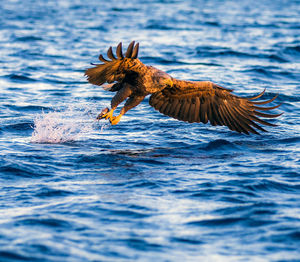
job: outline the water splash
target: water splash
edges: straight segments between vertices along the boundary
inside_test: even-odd
[[[47,113],[43,112],[35,118],[34,123],[34,130],[31,137],[31,142],[36,143],[60,143],[71,142],[75,141],[82,140],[89,138],[95,134],[99,134],[105,126],[102,122],[101,126],[95,119],[96,112],[94,107],[86,104],[87,105],[73,106],[69,106]]]

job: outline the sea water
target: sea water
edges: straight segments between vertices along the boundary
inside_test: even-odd
[[[0,10],[0,122],[0,261],[252,261],[300,261],[300,184],[299,179],[300,47],[300,2],[295,0],[231,1],[179,1],[175,0],[139,1],[17,1],[1,1]],[[164,116],[149,106],[147,98],[138,106],[127,113],[115,127],[103,120],[94,120],[104,107],[109,106],[113,94],[88,83],[84,75],[85,69],[98,62],[99,54],[122,41],[124,49],[133,39],[140,43],[139,57],[141,61],[165,71],[175,78],[189,80],[209,80],[227,88],[235,89],[234,94],[242,96],[256,95],[266,88],[265,100],[279,94],[274,104],[283,103],[274,113],[285,113],[278,118],[269,121],[278,127],[267,127],[268,133],[249,136],[232,132],[226,127],[184,123]]]

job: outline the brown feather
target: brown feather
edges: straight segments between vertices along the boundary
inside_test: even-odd
[[[249,126],[251,125],[256,128],[260,130],[260,131],[267,132],[267,131],[260,126],[255,123],[254,121],[250,120],[242,109],[238,108],[234,108],[235,112],[236,110],[237,112],[240,116],[244,122],[246,122]]]
[[[264,125],[275,127],[276,125],[265,121],[259,118],[254,115],[250,115],[249,118],[254,121]]]
[[[196,107],[195,103],[195,99],[194,96],[191,100],[191,102],[188,114],[188,122],[191,123],[195,122],[195,107]]]
[[[229,115],[226,109],[224,104],[221,104],[219,108],[220,112],[226,126],[231,130],[235,130],[231,123],[231,118],[230,120]]]
[[[165,101],[163,100],[159,100],[157,104],[156,105],[156,109],[160,111],[161,111],[161,107],[164,105]]]
[[[135,41],[132,41],[129,45],[126,52],[125,57],[127,58],[131,58],[132,54],[133,48]]]
[[[237,123],[236,123],[237,121],[234,116],[227,103],[222,104],[224,105],[224,109],[225,109],[226,116],[230,124],[233,129],[231,130],[234,130],[240,133],[241,133],[242,130],[241,129]]]
[[[178,113],[178,119],[184,121],[183,116],[184,118],[185,106],[185,100],[182,100],[181,107],[180,106],[180,111]]]
[[[168,113],[169,115],[169,116],[173,117],[175,110],[178,104],[179,104],[179,100],[178,99],[174,99],[173,103],[170,105],[172,105]]]
[[[107,62],[111,62],[110,61],[105,59],[101,53],[99,56],[99,60],[105,63]]]
[[[169,99],[167,107],[165,108],[164,113],[165,115],[170,116],[170,113],[169,113],[172,108],[173,102],[174,101],[170,100]]]
[[[156,106],[160,100],[157,98],[153,99],[152,98],[150,105],[156,108],[158,108]]]
[[[209,120],[211,125],[215,126],[216,125],[215,120],[213,116],[211,105],[211,102],[209,98],[207,101],[207,110],[208,120]]]
[[[275,100],[278,96],[278,95],[279,94],[275,95],[272,99],[264,101],[258,102],[257,101],[253,102],[251,101],[250,103],[257,105],[263,105],[271,102]]]
[[[107,56],[112,60],[116,60],[117,58],[113,55],[112,48],[113,47],[110,47],[107,52]]]
[[[117,47],[116,52],[117,56],[119,59],[123,59],[124,57],[122,51],[122,43],[120,42]]]
[[[238,116],[240,126],[242,126],[247,132],[244,131],[244,133],[248,134],[247,133],[248,131],[255,134],[259,134],[256,130],[251,127],[251,125],[252,125],[258,129],[262,131],[266,131],[265,130],[256,124],[252,121],[248,119],[244,115],[244,114],[239,111],[237,107],[233,107],[232,109],[234,112],[236,116]]]
[[[278,117],[282,115],[282,113],[278,114],[269,114],[263,113],[256,111],[254,111],[255,114],[262,117],[269,118],[274,118]]]
[[[200,121],[200,102],[199,97],[195,97],[195,107],[194,111],[195,115],[194,121],[199,123]]]
[[[122,48],[122,42],[117,47],[116,54],[117,52],[118,60],[114,55],[112,51],[112,47],[109,48],[107,52],[107,56],[112,60],[110,61],[104,58],[103,55],[99,55],[99,60],[104,64],[99,64],[92,68],[86,69],[85,74],[89,82],[96,85],[101,85],[105,83],[111,83],[116,82],[121,83],[126,78],[126,82],[132,85],[135,85],[136,81],[140,74],[145,74],[148,69],[140,60],[136,59],[123,59]],[[119,90],[113,88],[111,91],[115,92]]]
[[[252,100],[260,98],[262,95],[263,97],[264,92],[265,94],[266,89],[264,89],[259,95],[252,97],[246,98],[242,98],[248,100]]]
[[[168,105],[168,103],[169,102],[165,101],[164,102],[160,108],[159,107],[159,112],[164,114],[165,109]]]
[[[201,122],[205,124],[208,122],[208,117],[207,112],[208,106],[207,102],[203,100],[203,101],[200,106],[200,114]]]
[[[222,119],[221,118],[219,114],[219,105],[217,101],[216,103],[212,103],[211,105],[211,109],[213,114],[213,116],[217,125],[223,125]]]
[[[173,117],[177,119],[179,119],[179,115],[182,105],[182,100],[179,100],[179,102],[176,107],[173,113]]]
[[[281,103],[277,105],[272,107],[263,107],[251,106],[256,110],[264,111],[268,111],[274,109],[275,109],[281,106],[282,104]]]
[[[136,59],[138,56],[139,47],[139,43],[137,43],[134,48],[133,51],[132,55],[131,56],[132,59]]]
[[[183,121],[187,121],[188,119],[188,113],[190,106],[190,102],[187,100],[185,100],[183,105],[182,108],[180,116]]]

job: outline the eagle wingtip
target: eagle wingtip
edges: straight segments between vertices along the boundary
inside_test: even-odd
[[[138,57],[139,45],[140,44],[135,42],[134,40],[129,43],[125,56],[123,53],[122,48],[122,42],[119,42],[116,49],[116,57],[113,52],[112,46],[110,46],[107,52],[107,57],[112,60],[107,60],[106,57],[105,59],[101,53],[98,58],[101,62],[106,63],[108,63],[115,60],[123,60],[124,58],[128,58],[135,59]],[[95,64],[91,63],[92,65],[96,65],[97,66],[99,64]]]

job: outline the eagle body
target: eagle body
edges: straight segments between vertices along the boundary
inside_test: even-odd
[[[171,79],[171,77],[166,73],[152,66],[146,66],[143,64],[138,60],[139,63],[135,67],[131,69],[132,73],[128,74],[121,83],[124,84],[126,83],[131,85],[132,86],[132,90],[137,94],[146,96],[154,93],[160,91],[165,88],[165,84],[163,83],[161,84],[162,79],[168,78]]]
[[[103,63],[95,65],[95,67],[87,69],[85,73],[90,83],[97,85],[107,84],[104,89],[116,93],[111,102],[111,109],[105,108],[96,119],[109,119],[112,125],[117,124],[125,113],[132,108],[138,105],[147,95],[151,95],[149,102],[150,105],[163,114],[179,120],[193,123],[195,122],[207,124],[209,121],[211,125],[224,125],[234,131],[247,134],[252,133],[259,134],[257,130],[267,132],[261,125],[276,126],[260,118],[275,118],[282,114],[269,114],[260,111],[268,111],[279,107],[281,105],[277,105],[270,107],[260,107],[275,100],[277,96],[265,101],[256,101],[264,94],[265,90],[257,96],[247,98],[243,98],[232,94],[233,90],[222,87],[210,81],[191,81],[179,80],[172,77],[163,71],[151,66],[144,65],[137,57],[138,56],[139,44],[134,42],[129,43],[125,56],[122,51],[122,42],[117,46],[116,51],[117,58],[112,51],[112,46],[108,50],[107,55],[110,60],[105,59],[101,54],[98,59]],[[114,116],[113,112],[125,99],[126,101],[118,116]]]

